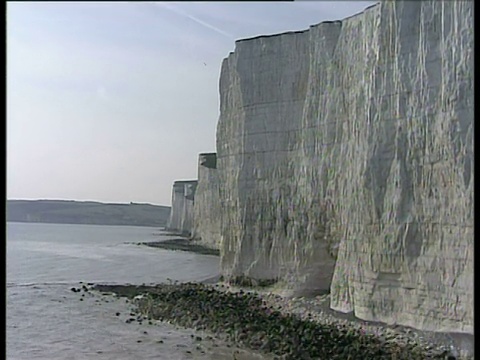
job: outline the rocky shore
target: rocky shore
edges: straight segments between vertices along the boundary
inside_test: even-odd
[[[220,250],[210,248],[194,242],[194,241],[183,238],[179,238],[177,239],[171,239],[154,242],[145,242],[137,243],[137,245],[141,245],[169,250],[177,250],[198,253],[198,254],[220,256]]]
[[[351,319],[335,317],[322,309],[321,299],[289,299],[267,292],[248,291],[223,284],[175,283],[155,285],[94,285],[93,289],[103,293],[111,293],[131,299],[138,317],[146,321],[161,320],[185,327],[203,331],[241,346],[275,356],[279,359],[352,359],[460,359],[452,345],[439,338],[426,336],[422,333],[408,329],[394,329],[383,325],[362,323]]]
[[[382,323],[368,322],[357,318],[351,314],[344,314],[330,309],[330,294],[325,294],[310,298],[306,297],[289,298],[276,294],[270,289],[254,289],[269,305],[279,309],[284,313],[293,314],[305,320],[311,320],[338,327],[346,326],[357,330],[362,334],[375,336],[383,342],[395,342],[400,345],[409,344],[419,348],[423,348],[426,359],[434,358],[455,359],[473,359],[473,347],[474,341],[473,336],[464,334],[452,334],[424,331],[399,325],[389,325]],[[230,287],[228,291],[239,292],[241,288]]]

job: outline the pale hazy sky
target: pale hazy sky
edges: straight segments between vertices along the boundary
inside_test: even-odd
[[[172,183],[176,180],[197,178],[197,153],[215,151],[215,134],[219,111],[218,81],[221,62],[234,48],[234,40],[242,38],[302,29],[325,20],[338,20],[357,13],[377,1],[334,2],[286,2],[282,3],[242,2],[185,2],[181,3],[169,2],[64,2],[7,2],[7,199],[67,199],[125,203],[132,201],[170,205]]]

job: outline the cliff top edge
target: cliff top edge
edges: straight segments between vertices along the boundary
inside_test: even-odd
[[[250,41],[255,40],[262,38],[270,38],[282,36],[287,35],[307,33],[311,28],[317,27],[323,24],[337,23],[341,23],[346,20],[361,15],[366,12],[366,11],[378,6],[382,3],[378,2],[374,4],[367,7],[360,12],[342,19],[340,20],[329,20],[323,21],[317,24],[310,25],[308,29],[292,31],[288,31],[280,33],[273,34],[267,35],[259,35],[251,37],[235,40],[235,44],[242,42]],[[232,52],[229,53],[232,54]]]
[[[174,185],[187,184],[191,184],[198,183],[198,180],[177,180],[179,181],[174,181]]]

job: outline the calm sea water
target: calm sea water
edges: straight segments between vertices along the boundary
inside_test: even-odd
[[[130,305],[123,299],[116,299],[110,296],[87,295],[80,302],[81,295],[70,290],[73,286],[80,287],[79,282],[147,284],[165,282],[169,279],[183,281],[202,281],[218,275],[218,257],[193,254],[193,253],[168,251],[129,244],[164,239],[156,228],[140,227],[24,223],[7,223],[7,322],[6,349],[7,359],[16,360],[51,359],[172,359],[233,359],[233,351],[239,351],[219,341],[213,343],[204,341],[199,345],[192,338],[193,331],[158,322],[153,325],[140,325],[135,322],[128,324]],[[263,358],[253,353],[242,352],[240,359],[258,359]]]

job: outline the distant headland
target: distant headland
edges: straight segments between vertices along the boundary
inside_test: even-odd
[[[130,202],[129,204],[105,203],[90,201],[58,200],[7,200],[6,205],[6,222],[28,222],[70,224],[120,225],[141,226],[165,226],[170,214],[170,207],[155,205],[144,203],[136,203]]]

